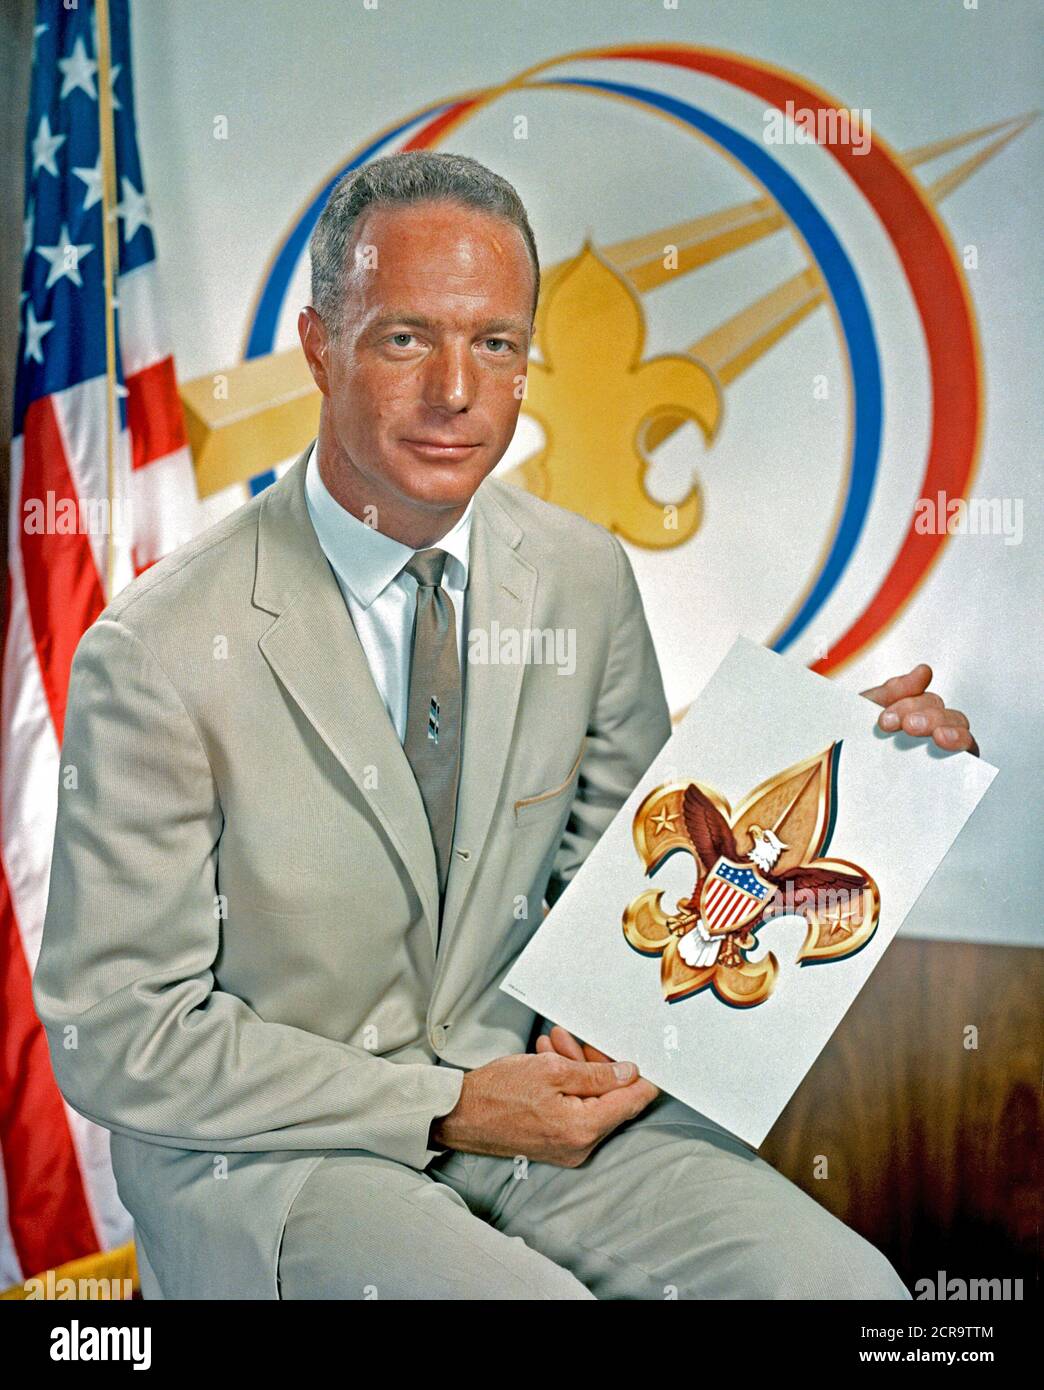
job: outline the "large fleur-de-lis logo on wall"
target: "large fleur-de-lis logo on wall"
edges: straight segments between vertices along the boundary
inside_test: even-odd
[[[874,934],[880,916],[880,893],[874,880],[857,863],[823,856],[831,839],[836,812],[836,783],[841,744],[837,741],[816,757],[794,765],[753,789],[733,816],[727,801],[714,789],[691,780],[657,786],[639,806],[632,825],[635,846],[648,874],[652,876],[672,853],[682,851],[693,855],[697,870],[696,889],[670,913],[662,908],[663,890],[646,889],[623,912],[623,932],[629,944],[644,955],[661,956],[661,983],[665,999],[671,1004],[709,987],[726,1004],[747,1007],[765,1002],[774,989],[780,966],[771,951],[756,961],[747,956],[759,944],[755,932],[779,915],[804,915],[809,927],[796,961],[800,965],[839,960],[860,950]]]
[[[679,503],[665,504],[651,497],[645,487],[650,436],[664,420],[688,419],[698,426],[709,444],[718,429],[722,410],[719,386],[704,364],[686,353],[662,355],[643,362],[645,335],[641,307],[633,287],[585,240],[582,251],[556,276],[541,304],[535,329],[544,360],[529,363],[527,391],[522,408],[544,427],[546,446],[521,466],[523,484],[543,499],[583,514],[640,547],[661,548],[678,545],[693,535],[699,525],[702,507],[699,484],[694,482]]]

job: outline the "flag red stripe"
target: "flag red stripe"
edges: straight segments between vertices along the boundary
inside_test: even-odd
[[[185,446],[187,441],[183,411],[178,393],[173,357],[169,356],[127,377],[127,420],[131,441],[133,468],[140,468]]]
[[[105,606],[103,590],[89,536],[77,527],[68,534],[27,533],[24,523],[26,501],[39,501],[46,510],[48,494],[53,493],[56,506],[67,499],[78,508],[78,495],[71,476],[52,399],[45,396],[31,403],[25,415],[24,460],[20,512],[22,520],[20,542],[24,568],[27,603],[41,676],[58,744],[62,741],[70,667],[81,636]]]
[[[0,1134],[8,1202],[8,1228],[26,1278],[55,1265],[93,1253],[100,1248],[62,1098],[54,1079],[46,1038],[32,1005],[30,978],[5,874],[0,866],[0,997],[4,1019],[0,1057]]]
[[[725,886],[720,880],[713,884],[707,895],[707,922],[708,926],[712,925],[716,915],[716,908],[724,892]]]
[[[713,914],[713,910],[724,892],[724,884],[719,880],[713,884],[708,892],[706,901],[708,918]]]
[[[720,902],[717,902],[712,914],[712,926],[716,926],[733,915],[737,898],[735,891],[730,889],[721,894]]]
[[[728,924],[740,920],[749,908],[750,896],[733,885],[725,885],[726,891],[718,895],[714,910],[710,914],[711,918],[710,926],[718,926],[724,923]]]
[[[734,898],[734,891],[726,884],[720,883],[713,892],[714,901],[711,907],[709,926],[716,926],[728,913]]]

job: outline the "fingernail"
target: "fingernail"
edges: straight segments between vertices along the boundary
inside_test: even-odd
[[[951,743],[956,742],[958,738],[958,729],[948,726],[940,731],[942,737],[946,742]]]
[[[898,715],[892,712],[886,712],[881,716],[880,721],[882,727],[889,730],[898,728],[900,723],[900,719]]]
[[[909,728],[914,732],[922,732],[926,730],[928,725],[928,721],[927,716],[920,714],[914,714],[909,717]]]
[[[614,1073],[617,1079],[621,1081],[626,1081],[631,1079],[634,1071],[634,1064],[627,1062],[618,1062],[614,1064]]]

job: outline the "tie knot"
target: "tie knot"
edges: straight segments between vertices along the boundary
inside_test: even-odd
[[[404,571],[412,576],[420,587],[438,587],[441,583],[448,552],[437,548],[430,548],[416,553],[404,567]]]

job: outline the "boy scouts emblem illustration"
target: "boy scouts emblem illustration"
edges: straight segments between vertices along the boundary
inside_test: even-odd
[[[800,966],[849,957],[867,944],[877,927],[881,901],[876,883],[862,867],[841,858],[823,858],[832,836],[837,808],[837,775],[841,746],[838,740],[817,756],[792,766],[753,789],[733,816],[728,802],[712,787],[690,780],[658,785],[642,802],[635,816],[632,836],[649,877],[675,852],[688,852],[696,862],[697,879],[693,893],[670,913],[662,907],[663,890],[646,889],[627,906],[622,919],[627,942],[640,953],[660,957],[664,998],[671,1004],[707,988],[729,1005],[748,1007],[763,1003],[775,988],[780,964],[770,951],[754,961],[748,955],[759,946],[757,932],[779,916],[804,915],[809,928],[795,962]]]

